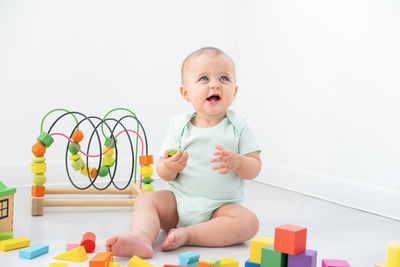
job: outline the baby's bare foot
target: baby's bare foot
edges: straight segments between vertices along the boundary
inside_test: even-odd
[[[124,233],[115,235],[107,239],[105,245],[106,251],[112,252],[114,256],[127,257],[132,257],[134,254],[142,258],[151,258],[153,255],[153,251],[152,246],[143,241],[131,233],[127,232],[129,233]]]
[[[184,245],[188,242],[189,238],[189,233],[186,228],[175,228],[170,230],[166,238],[161,246],[162,251],[163,250],[173,250],[178,248]]]

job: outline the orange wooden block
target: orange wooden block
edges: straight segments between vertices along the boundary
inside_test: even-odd
[[[46,152],[46,148],[44,144],[40,142],[35,143],[32,147],[32,152],[36,157],[40,157],[44,155]]]
[[[79,130],[75,130],[71,137],[71,138],[74,142],[78,143],[83,140],[84,135],[82,131]]]
[[[142,155],[144,156],[139,156],[139,164],[142,166],[144,166],[153,164],[153,155]]]
[[[197,263],[197,267],[213,267],[213,264],[209,262],[200,261]]]
[[[91,267],[103,267],[107,266],[107,262],[113,262],[113,256],[112,252],[99,252],[90,260],[89,265]]]
[[[287,224],[275,228],[274,250],[280,252],[292,255],[296,255],[297,254],[305,251],[306,247],[306,242],[307,228],[299,226],[291,225]]]
[[[32,197],[43,197],[45,194],[45,186],[40,186],[32,185],[31,194]]]

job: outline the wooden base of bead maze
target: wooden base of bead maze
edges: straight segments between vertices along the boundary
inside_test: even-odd
[[[98,190],[94,188],[89,188],[84,190],[80,190],[75,188],[61,187],[45,187],[45,195],[83,195],[109,195],[113,194],[126,195],[130,198],[54,198],[36,197],[32,197],[32,216],[42,216],[44,213],[44,207],[57,207],[80,206],[133,206],[137,197],[141,192],[139,185],[132,183],[129,189],[119,190],[115,188],[108,188],[104,190]]]

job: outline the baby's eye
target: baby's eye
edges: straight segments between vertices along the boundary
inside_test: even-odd
[[[200,77],[199,81],[208,81],[208,77],[207,76],[204,76]]]
[[[229,81],[229,78],[226,76],[222,76],[220,79],[220,80],[225,81]]]

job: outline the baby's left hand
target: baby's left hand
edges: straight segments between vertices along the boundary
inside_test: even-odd
[[[212,166],[212,170],[219,170],[219,174],[224,174],[228,173],[233,170],[237,170],[240,166],[240,155],[223,147],[219,145],[215,145],[215,147],[218,151],[214,152],[214,155],[219,156],[214,158],[210,160],[211,163],[218,162],[224,162],[220,164],[213,167]]]

